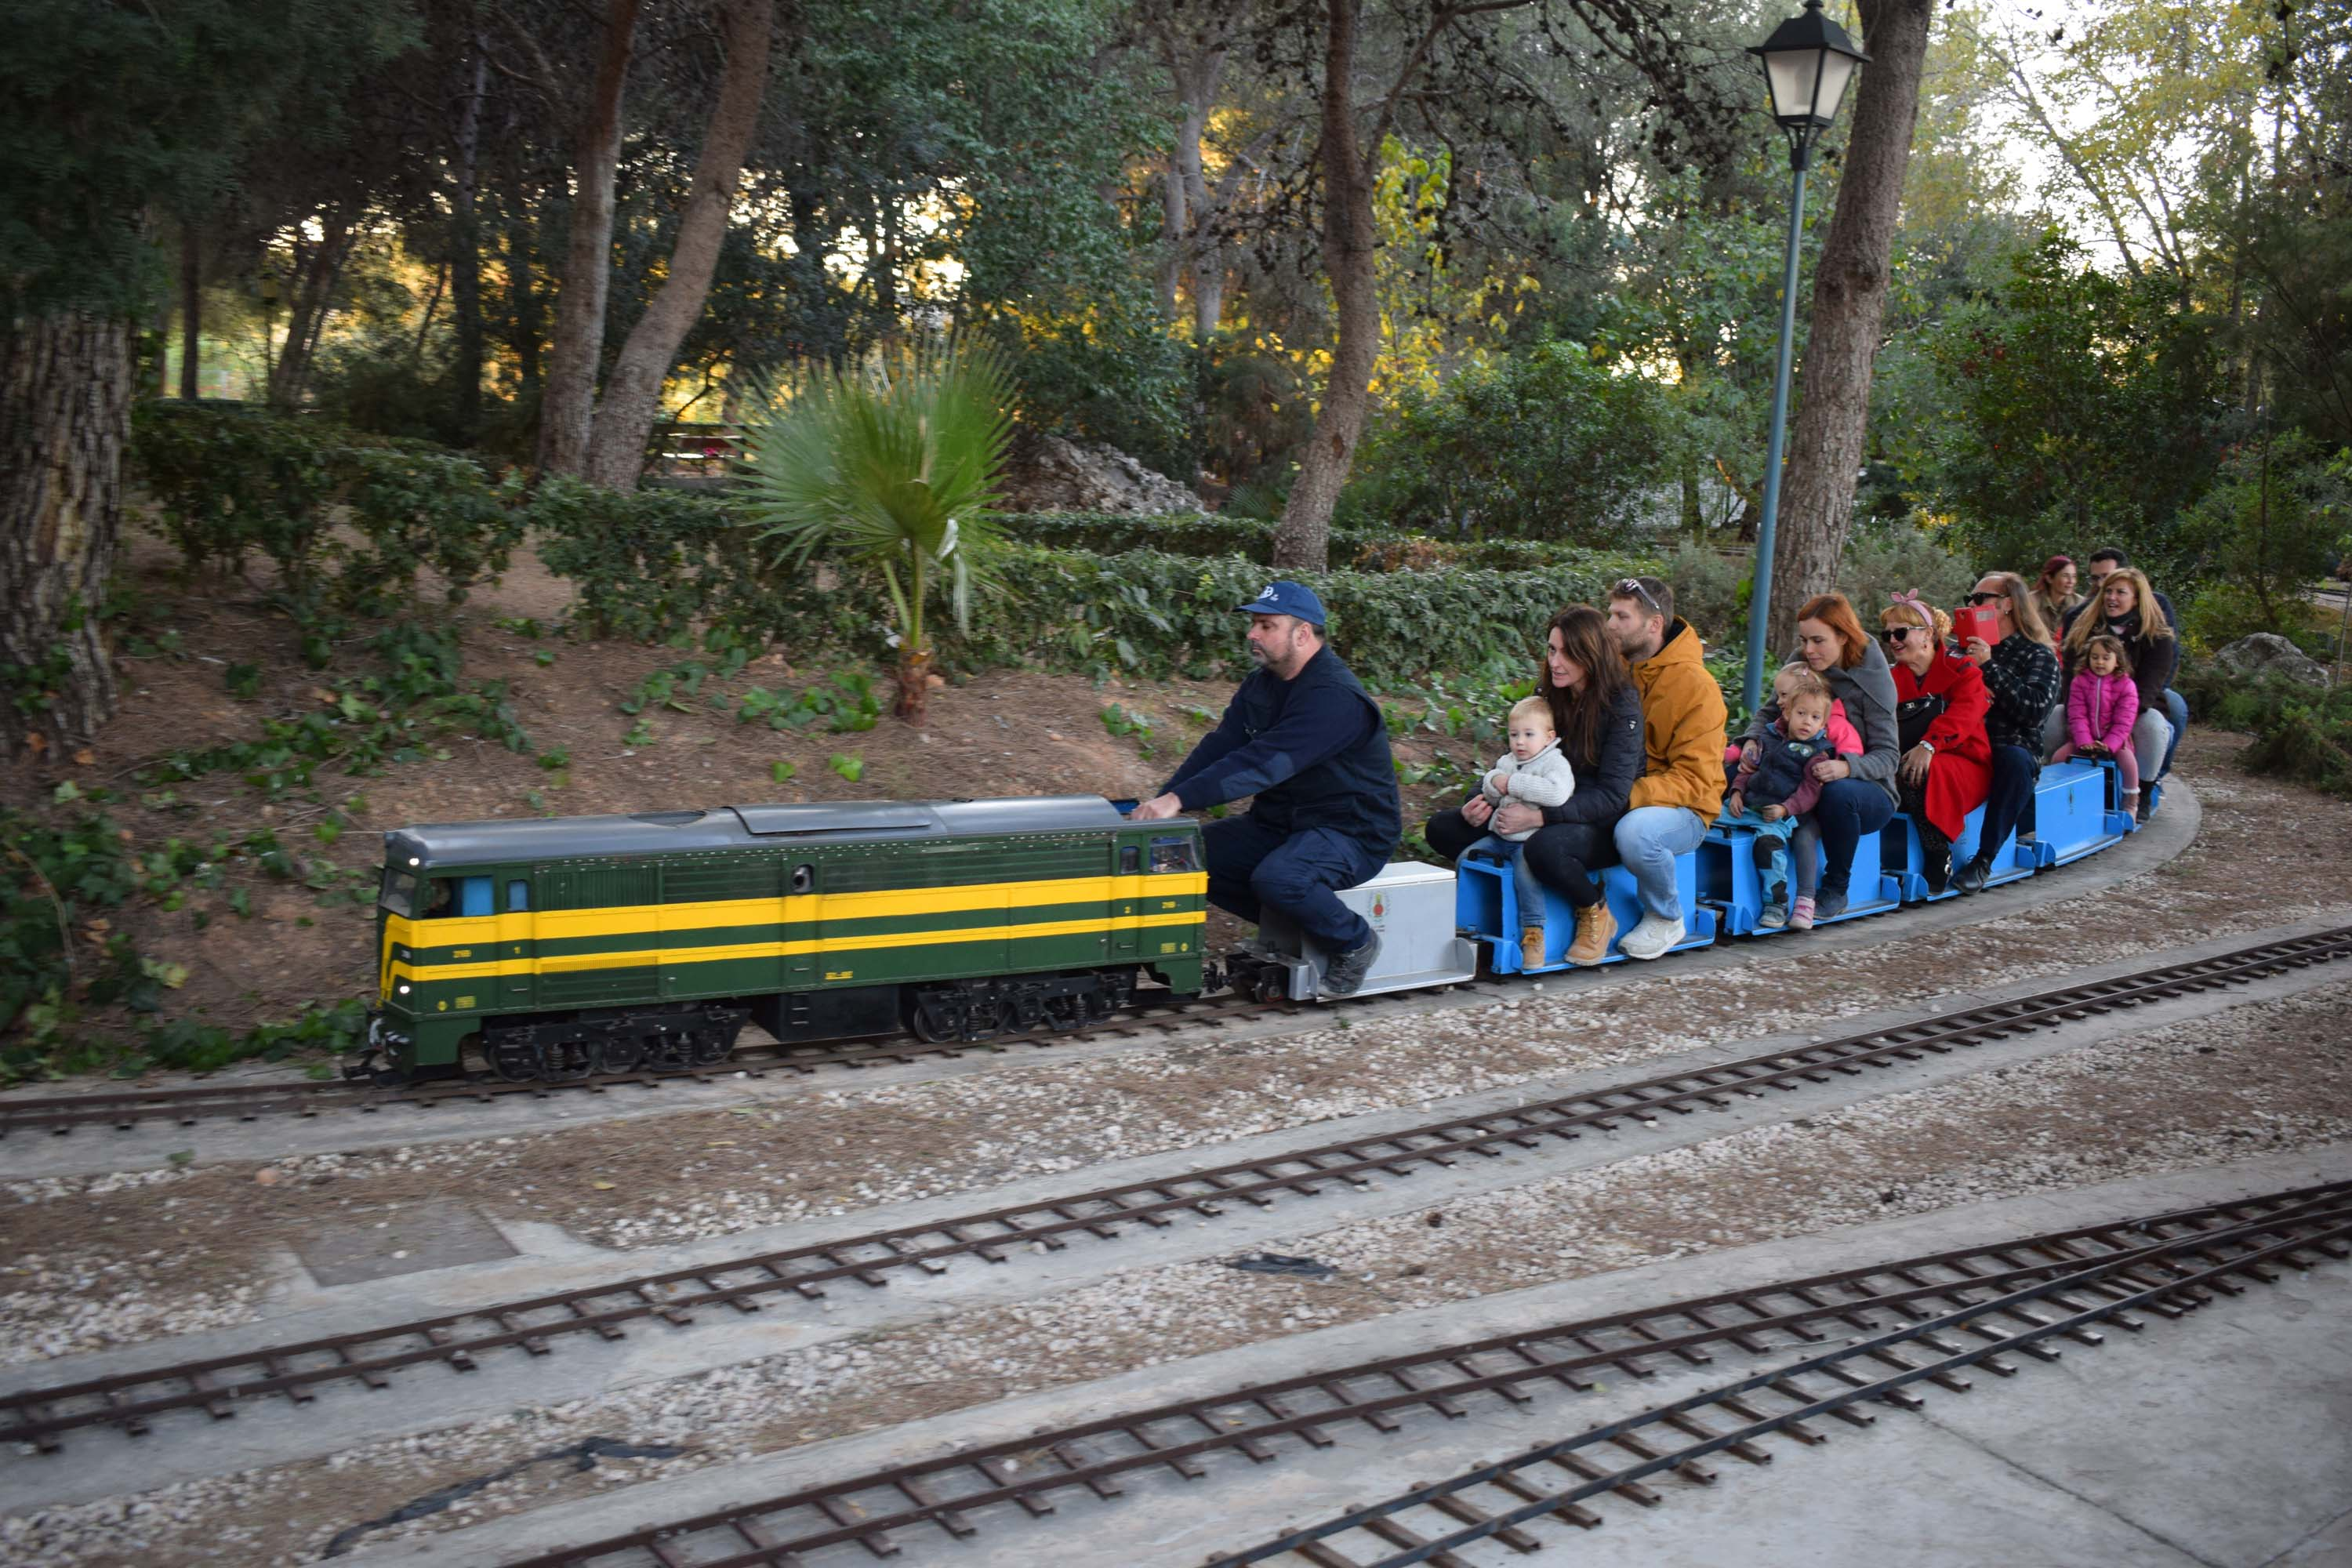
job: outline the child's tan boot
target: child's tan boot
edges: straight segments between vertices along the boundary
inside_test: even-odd
[[[1604,900],[1576,910],[1576,935],[1565,953],[1569,962],[1578,964],[1595,964],[1604,960],[1610,943],[1619,929]]]
[[[1538,925],[1523,926],[1520,946],[1523,968],[1530,969],[1541,967],[1547,963],[1545,928]]]

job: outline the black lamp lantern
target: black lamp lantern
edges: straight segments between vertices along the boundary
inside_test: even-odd
[[[1775,120],[1797,141],[1806,141],[1831,123],[1857,67],[1870,58],[1838,23],[1823,15],[1822,0],[1807,0],[1804,12],[1783,22],[1764,43],[1748,49],[1762,61]]]

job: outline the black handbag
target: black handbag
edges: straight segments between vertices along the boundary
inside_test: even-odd
[[[1899,749],[1906,753],[1921,743],[1932,723],[1946,711],[1946,699],[1940,694],[1923,694],[1899,703],[1897,710]]]

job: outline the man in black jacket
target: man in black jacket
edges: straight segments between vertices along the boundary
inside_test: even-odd
[[[1321,979],[1324,991],[1345,995],[1359,989],[1377,955],[1380,941],[1367,921],[1339,900],[1337,890],[1367,880],[1386,864],[1400,837],[1401,806],[1389,739],[1379,706],[1324,640],[1325,609],[1310,588],[1277,580],[1236,610],[1251,616],[1247,649],[1257,668],[1243,682],[1218,727],[1200,742],[1156,796],[1135,808],[1137,820],[1159,820],[1250,795],[1251,811],[1204,825],[1209,900],[1244,920],[1257,921],[1265,907],[1284,914],[1332,957]]]

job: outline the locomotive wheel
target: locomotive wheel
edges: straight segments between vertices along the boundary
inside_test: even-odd
[[[528,1042],[499,1039],[485,1041],[483,1048],[486,1058],[496,1076],[509,1082],[527,1082],[538,1080],[545,1076],[545,1067],[540,1047]]]
[[[593,1053],[594,1070],[604,1073],[625,1073],[638,1070],[646,1062],[649,1054],[646,1040],[634,1037],[611,1037],[598,1043]]]
[[[733,1051],[735,1031],[719,1026],[706,1026],[687,1032],[681,1038],[681,1046],[687,1060],[697,1067],[713,1065],[726,1059]]]
[[[1030,1032],[1039,1027],[1045,1019],[1045,1000],[1033,990],[1024,988],[1006,999],[1010,1023],[1017,1032]]]

